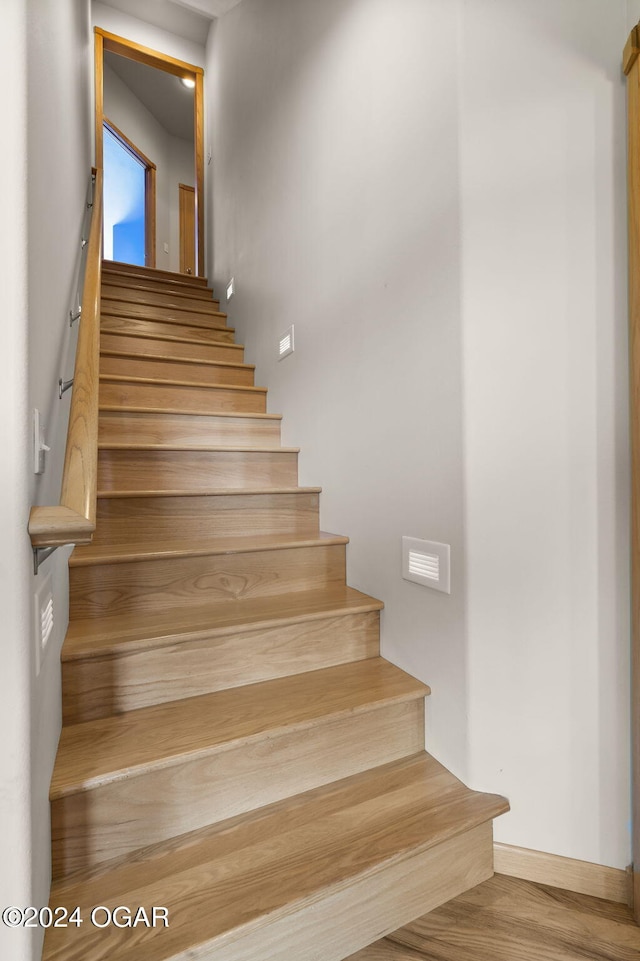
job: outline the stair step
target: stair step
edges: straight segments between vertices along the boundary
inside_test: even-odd
[[[321,532],[318,538],[286,536],[263,536],[221,539],[217,544],[194,548],[190,542],[181,551],[177,546],[166,552],[133,552],[135,559],[104,551],[102,561],[99,554],[81,555],[77,548],[70,561],[70,614],[72,618],[98,618],[131,613],[160,614],[178,608],[273,596],[289,592],[324,590],[345,586],[345,546],[349,539]]]
[[[100,356],[100,375],[114,374],[123,377],[142,378],[165,381],[179,381],[186,383],[208,386],[212,383],[221,384],[233,384],[243,386],[253,386],[255,365],[250,365],[225,361],[199,359],[186,359],[173,356],[168,352],[163,356],[151,358],[130,353],[102,348]]]
[[[226,323],[226,314],[216,309],[212,301],[205,301],[201,299],[189,299],[173,295],[169,292],[158,292],[157,294],[141,293],[119,288],[103,282],[101,289],[101,309],[108,313],[118,309],[141,316],[147,313],[153,315],[160,311],[160,316],[164,316],[166,311],[170,316],[175,314],[178,319],[184,317],[190,318],[194,315],[198,315],[201,319],[213,318],[215,324]]]
[[[152,705],[378,656],[380,602],[345,586],[329,590],[170,610],[158,619],[150,613],[70,622],[62,653],[63,723],[78,723]]]
[[[160,282],[168,286],[201,287],[207,288],[208,283],[206,278],[162,269],[130,264],[122,262],[102,260],[102,273],[105,278],[114,275],[123,275],[142,279],[146,282]]]
[[[158,280],[117,272],[111,270],[107,272],[103,270],[103,282],[123,290],[127,290],[152,293],[158,293],[198,300],[219,305],[218,301],[214,299],[213,291],[209,286],[193,285],[185,285],[180,282]]]
[[[188,289],[176,290],[157,290],[147,287],[134,287],[103,280],[101,287],[101,298],[130,303],[165,306],[180,310],[186,309],[206,314],[213,313],[219,313],[219,304],[214,304],[211,291],[207,291],[208,295],[205,299],[199,291],[197,296],[189,296]]]
[[[164,307],[160,305],[150,305],[119,301],[101,298],[101,315],[129,318],[200,327],[209,329],[232,330],[226,326],[227,315],[219,312],[204,313],[188,309],[181,309],[174,307]]]
[[[194,326],[187,323],[178,323],[171,321],[153,320],[123,315],[101,313],[101,332],[114,333],[125,335],[184,341],[192,343],[215,344],[223,343],[234,344],[234,332],[230,327],[214,326]]]
[[[79,908],[86,919],[95,905],[162,905],[168,909],[169,927],[100,930],[90,923],[77,927],[47,929],[43,961],[182,961],[193,957],[221,961],[338,961],[492,875],[492,818],[509,809],[504,798],[470,791],[425,752],[361,773],[147,850],[134,857],[53,886],[50,904]]]
[[[101,349],[104,353],[117,351],[131,355],[147,357],[163,357],[170,356],[175,360],[222,361],[236,363],[243,363],[244,346],[227,342],[205,344],[201,342],[167,336],[161,337],[144,336],[134,332],[120,333],[111,333],[102,331],[100,341]]]
[[[317,488],[277,488],[271,491],[238,489],[221,492],[184,490],[163,494],[155,490],[146,490],[120,497],[99,497],[97,505],[97,525],[91,545],[171,544],[177,539],[200,540],[204,537],[233,537],[257,535],[319,535],[319,492]]]
[[[281,415],[241,413],[229,412],[225,414],[190,414],[101,407],[99,414],[99,443],[161,444],[182,443],[237,445],[245,444],[266,447],[280,447]]]
[[[294,488],[298,486],[297,474],[298,448],[225,447],[206,445],[165,445],[101,444],[98,450],[98,488],[100,492],[120,490],[130,492],[152,489],[158,491],[226,489]]]
[[[63,728],[51,784],[53,871],[57,878],[149,845],[186,833],[421,750],[423,746],[423,698],[430,689],[381,658],[370,659],[168,703]],[[127,817],[117,817],[126,802]]]
[[[222,385],[196,385],[180,382],[128,377],[122,378],[115,375],[100,376],[99,399],[100,406],[123,407],[140,410],[151,410],[182,413],[209,414],[233,412],[265,413],[267,388],[250,386]]]

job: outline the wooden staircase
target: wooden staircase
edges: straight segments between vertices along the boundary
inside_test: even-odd
[[[44,961],[337,961],[492,875],[492,818],[509,808],[504,798],[472,792],[424,751],[424,686],[379,656],[379,602],[345,585],[346,538],[319,531],[319,490],[297,485],[297,450],[280,446],[280,417],[266,413],[266,390],[253,384],[253,372],[203,279],[106,262],[103,266],[100,389],[98,523],[92,545],[75,549],[70,562],[70,624],[62,655],[64,724],[51,789],[53,882],[50,906],[78,909],[83,923],[46,931]],[[95,925],[119,905],[130,910],[166,908],[156,927]]]

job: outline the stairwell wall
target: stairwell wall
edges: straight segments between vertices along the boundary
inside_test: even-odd
[[[284,443],[302,446],[300,483],[323,485],[322,527],[350,535],[350,584],[384,599],[383,654],[433,687],[428,706],[427,747],[474,787],[506,793],[514,810],[496,824],[497,840],[622,868],[629,862],[628,541],[624,87],[619,64],[631,13],[625,0],[428,0],[329,0],[321,5],[309,0],[244,0],[210,30],[205,77],[213,155],[209,202],[213,239],[210,273],[220,294],[234,275],[237,291],[227,310],[269,394],[270,410],[284,412]],[[441,595],[401,580],[400,544],[402,534],[451,543],[453,594]],[[278,336],[294,323],[297,352],[278,363]]]

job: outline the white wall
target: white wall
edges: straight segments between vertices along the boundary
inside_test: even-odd
[[[0,901],[4,905],[29,903],[32,896],[30,791],[30,683],[28,599],[30,552],[25,530],[28,502],[26,466],[27,355],[26,186],[26,10],[21,0],[9,0],[4,4],[0,42],[0,80],[5,90],[12,89],[13,95],[3,98],[1,110],[3,131],[11,148],[0,153],[0,201],[3,213],[0,223],[0,261],[3,271],[0,299],[4,321],[0,326],[0,349],[7,362],[0,388],[3,415],[0,419],[0,441],[5,454],[0,475],[0,502],[2,506],[3,549],[0,555],[0,601],[3,613],[3,669],[0,675],[0,721],[4,735],[0,744],[0,764],[3,772],[0,784]],[[31,939],[27,933],[0,927],[0,956],[25,961],[31,957]]]
[[[210,33],[206,78],[213,149],[215,279],[219,292],[234,274],[237,292],[228,310],[262,382],[270,387],[270,409],[285,412],[284,442],[302,445],[301,484],[323,484],[322,527],[350,535],[349,583],[384,599],[383,654],[432,685],[428,708],[428,748],[474,786],[507,794],[514,810],[495,825],[498,840],[624,868],[630,859],[628,693],[628,488],[627,484],[624,91],[619,65],[630,13],[625,0],[334,0],[245,0]],[[450,597],[407,583],[400,576],[400,537],[407,534],[451,543],[453,589]],[[275,360],[278,335],[296,324],[296,354],[280,364]]]
[[[206,37],[203,35],[201,44],[183,38],[111,7],[96,0],[92,1],[92,24],[113,33],[196,66],[204,66]]]

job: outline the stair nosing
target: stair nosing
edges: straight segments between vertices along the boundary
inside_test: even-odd
[[[105,316],[134,321],[142,322],[175,324],[179,326],[192,327],[209,331],[220,331],[235,334],[235,328],[223,324],[193,323],[194,318],[184,318],[158,315],[154,315],[150,310],[147,315],[142,315],[125,311],[115,312],[106,308],[101,305],[100,316]],[[164,309],[159,305],[155,305],[159,310]],[[210,316],[214,317],[217,315],[213,314]]]
[[[178,380],[170,380],[158,378],[140,378],[128,376],[109,374],[99,374],[99,381],[107,383],[127,383],[165,386],[186,387],[208,390],[223,389],[257,392],[266,394],[268,390],[266,387],[247,385],[240,385],[213,383],[209,384],[195,384],[190,382]]]
[[[229,547],[217,547],[213,544],[203,544],[186,548],[170,547],[163,550],[157,547],[147,548],[146,552],[141,546],[135,549],[129,545],[111,545],[114,549],[122,546],[122,553],[114,554],[101,554],[97,548],[87,545],[81,549],[94,549],[96,554],[77,554],[75,550],[69,559],[69,568],[91,567],[132,563],[140,563],[192,557],[225,556],[249,553],[266,553],[273,551],[335,546],[342,546],[349,543],[349,538],[320,531],[320,537],[306,536],[300,539],[287,539],[288,535],[282,535],[283,540],[268,544],[251,543],[251,539],[261,535],[249,535],[219,539],[229,541],[238,540],[237,546]],[[267,535],[277,537],[281,535]],[[241,544],[244,539],[247,543]]]
[[[147,355],[107,348],[100,350],[100,357],[111,357],[131,359],[137,361],[170,363],[174,362],[196,366],[211,366],[242,370],[255,370],[256,364],[236,363],[229,361],[224,361],[205,358],[185,358],[169,355]]]
[[[244,419],[253,419],[282,421],[284,415],[270,413],[227,411],[212,412],[200,411],[187,411],[180,409],[128,406],[111,404],[99,404],[99,412],[114,413],[153,414],[153,415],[169,413],[173,416],[220,418],[228,417]]]
[[[322,487],[280,487],[269,488],[214,488],[194,489],[178,488],[167,491],[160,489],[101,491],[97,491],[97,499],[132,499],[196,497],[246,496],[306,494],[322,493]]]
[[[147,340],[158,340],[169,343],[182,343],[194,345],[201,347],[220,347],[239,350],[245,350],[244,345],[226,341],[203,341],[195,338],[191,338],[139,331],[125,330],[112,330],[108,328],[101,328],[100,335],[122,336]],[[231,328],[223,328],[227,330]]]
[[[257,445],[201,445],[190,443],[171,443],[167,444],[124,442],[113,442],[107,441],[98,443],[98,450],[117,450],[136,451],[140,450],[159,451],[190,451],[260,453],[300,453],[300,447],[273,447]]]
[[[250,744],[306,730],[344,718],[369,713],[395,705],[422,699],[430,694],[430,687],[381,658],[377,657],[295,675],[291,675],[244,686],[143,708],[110,717],[66,726],[62,733],[78,730],[125,727],[128,720],[145,712],[151,713],[188,711],[195,702],[209,701],[243,691],[277,685],[284,687],[287,680],[294,684],[302,679],[307,682],[310,675],[333,672],[337,677],[349,667],[364,665],[373,661],[386,664],[400,673],[407,679],[407,690],[385,695],[379,694],[376,699],[339,707],[332,706],[327,709],[323,701],[319,713],[302,718],[270,722],[272,726],[263,726],[253,732],[229,736],[226,740],[205,744],[187,751],[182,744],[180,750],[160,758],[151,758],[109,771],[87,776],[60,786],[55,785],[55,768],[49,797],[52,802],[154,771],[164,770],[202,758],[215,756]],[[409,689],[408,681],[414,685]]]

